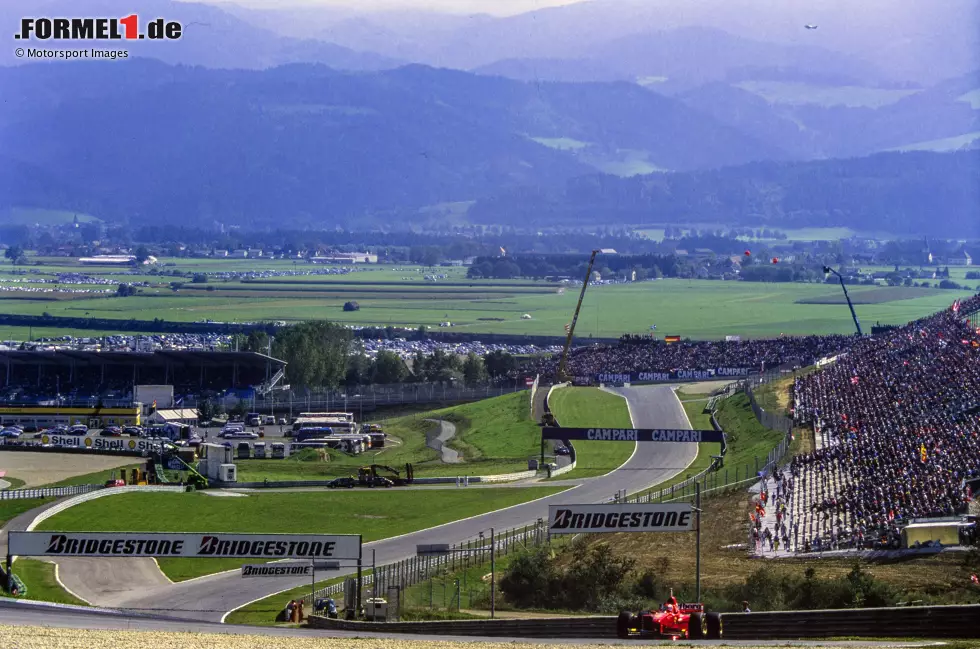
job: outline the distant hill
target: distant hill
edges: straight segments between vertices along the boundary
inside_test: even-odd
[[[396,67],[404,63],[392,57],[352,49],[321,40],[288,38],[255,26],[214,6],[193,2],[176,2],[169,0],[142,0],[129,10],[143,16],[163,17],[168,20],[179,20],[185,29],[179,42],[131,41],[104,42],[100,49],[127,49],[131,57],[149,57],[173,64],[199,65],[214,68],[262,69],[294,62],[321,63],[338,69],[353,70],[376,70]],[[33,15],[111,17],[120,16],[120,3],[116,0],[5,0],[0,9],[0,20],[5,25],[18,25],[21,17]],[[11,47],[0,53],[0,64],[9,65],[22,64],[27,60],[15,57]],[[48,49],[78,49],[77,43],[46,41],[42,44]]]
[[[839,86],[799,88],[800,96],[795,102],[788,97],[781,101],[769,101],[760,92],[714,81],[676,96],[691,107],[756,138],[783,149],[791,156],[799,158],[840,157],[858,156],[934,142],[936,147],[955,148],[960,139],[980,131],[980,71],[943,82],[934,86],[874,107],[873,89]],[[860,106],[862,97],[852,97],[854,105],[833,105],[836,100],[846,101],[848,93],[862,96],[870,106]],[[806,96],[812,97],[813,104],[802,99]],[[792,87],[785,87],[782,92],[792,92]],[[877,92],[900,92],[884,89]]]
[[[846,226],[858,230],[887,232],[905,236],[928,235],[970,239],[980,236],[977,208],[980,202],[980,154],[979,150],[953,153],[884,153],[862,158],[788,163],[763,162],[716,170],[619,178],[608,176],[591,176],[572,179],[561,189],[521,188],[478,202],[468,212],[472,222],[547,226],[589,224],[718,223],[789,228]]]
[[[703,169],[786,156],[779,148],[760,142],[670,99],[628,83],[590,84],[535,84],[419,66],[369,73],[344,73],[315,65],[291,65],[263,71],[192,68],[136,59],[112,64],[63,63],[0,68],[5,101],[0,104],[0,133],[9,161],[0,174],[0,205],[78,210],[104,218],[145,222],[192,223],[204,219],[255,225],[327,226],[416,214],[422,206],[483,198],[518,186],[559,187],[568,179],[606,168],[634,174],[655,169]]]

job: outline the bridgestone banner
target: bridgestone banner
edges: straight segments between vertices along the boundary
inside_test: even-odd
[[[274,564],[242,565],[242,578],[256,577],[311,576],[314,567],[310,564],[298,564],[294,563],[286,564]]]
[[[723,432],[712,430],[667,429],[632,429],[543,427],[542,432],[543,439],[560,440],[621,441],[644,442],[685,442],[689,443],[712,442],[723,442]]]
[[[682,503],[647,504],[614,503],[610,504],[576,505],[550,505],[549,510],[549,533],[554,534],[604,533],[629,532],[679,532],[692,531],[694,527],[694,515],[691,505]]]
[[[279,559],[359,559],[361,551],[361,536],[355,535],[235,534],[140,533],[17,532],[12,530],[9,534],[9,553],[18,556],[70,556],[137,557],[244,558]]]

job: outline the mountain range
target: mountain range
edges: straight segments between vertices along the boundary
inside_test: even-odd
[[[771,220],[813,219],[818,208],[772,207],[772,196],[807,191],[806,182],[830,192],[825,174],[854,172],[876,187],[892,187],[898,178],[929,194],[949,190],[959,197],[974,168],[948,165],[972,157],[879,155],[891,151],[969,152],[980,146],[980,61],[963,48],[976,36],[960,24],[976,15],[980,0],[951,0],[926,12],[922,0],[909,0],[878,33],[869,29],[883,0],[866,0],[841,24],[828,9],[790,0],[767,14],[744,0],[671,3],[666,0],[594,0],[505,18],[318,8],[268,10],[165,0],[140,0],[138,12],[182,21],[185,35],[176,42],[125,41],[105,45],[130,49],[130,58],[114,62],[33,62],[0,53],[0,143],[0,207],[29,206],[74,209],[138,223],[217,221],[257,226],[325,227],[396,222],[407,225],[448,205],[476,220],[579,221],[578,194],[597,219],[649,219],[649,208],[689,216],[694,208],[719,218],[726,209]],[[15,25],[21,16],[119,15],[115,0],[13,0],[0,6],[0,20]],[[873,230],[890,199],[884,196],[870,212],[847,209]],[[907,62],[910,51],[936,66],[929,75]],[[899,36],[904,44],[893,60],[876,53]],[[899,223],[904,232],[929,225],[913,214]],[[802,34],[803,20],[821,22],[816,33]],[[659,186],[672,198],[643,193]],[[708,204],[685,198],[695,190]]]

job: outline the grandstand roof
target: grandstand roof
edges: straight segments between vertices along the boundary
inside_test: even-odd
[[[265,368],[268,363],[285,367],[286,362],[263,354],[252,352],[182,351],[159,350],[151,352],[121,352],[111,351],[105,352],[70,350],[38,351],[0,350],[0,365],[90,366],[113,365],[148,367],[180,366],[191,367],[208,366],[212,367],[229,366],[233,364],[246,367]]]

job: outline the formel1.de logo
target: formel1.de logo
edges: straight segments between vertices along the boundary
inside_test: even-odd
[[[137,13],[119,18],[26,17],[21,19],[20,32],[15,34],[14,38],[20,40],[73,40],[94,41],[147,39],[152,40],[177,40],[181,38],[182,26],[179,21],[169,21],[162,18],[156,18],[142,24]]]

